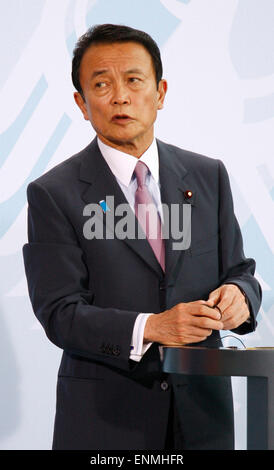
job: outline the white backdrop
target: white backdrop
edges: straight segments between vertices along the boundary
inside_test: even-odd
[[[240,338],[249,346],[274,346],[274,260],[272,248],[274,244],[273,215],[274,183],[273,133],[274,129],[274,0],[24,0],[1,1],[0,30],[0,100],[1,104],[0,127],[0,350],[1,377],[0,398],[0,449],[51,449],[55,404],[56,376],[62,351],[50,343],[33,313],[28,296],[22,256],[22,246],[27,240],[26,205],[26,187],[28,183],[87,145],[94,136],[94,130],[82,117],[73,100],[73,89],[70,78],[72,50],[77,38],[91,25],[106,22],[123,23],[146,31],[153,36],[161,48],[165,77],[168,81],[169,87],[164,110],[159,112],[156,128],[156,136],[165,141],[224,161],[230,175],[236,214],[242,229],[246,256],[255,257],[257,264],[256,276],[263,287],[263,303],[258,317],[259,325],[256,332]],[[245,378],[233,379],[236,438],[236,449],[244,449],[246,445],[246,401]]]

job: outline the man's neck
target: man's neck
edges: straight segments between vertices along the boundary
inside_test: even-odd
[[[154,139],[154,135],[153,134],[151,139],[146,139],[146,142],[141,143],[137,145],[135,144],[137,143],[129,142],[121,142],[111,141],[98,134],[97,133],[97,137],[106,145],[120,151],[131,155],[137,158],[140,158],[151,145]]]

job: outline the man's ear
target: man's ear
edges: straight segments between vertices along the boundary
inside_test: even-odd
[[[74,99],[77,105],[80,109],[82,112],[83,116],[85,120],[89,120],[89,117],[87,111],[86,103],[84,99],[80,93],[78,92],[74,92]]]
[[[164,105],[165,96],[167,91],[167,82],[165,79],[161,79],[158,85],[158,109],[162,109]]]

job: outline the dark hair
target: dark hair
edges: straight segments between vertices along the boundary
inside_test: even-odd
[[[82,57],[87,49],[93,44],[125,42],[136,42],[141,44],[144,46],[151,56],[155,73],[157,88],[163,72],[160,51],[155,41],[151,37],[151,36],[144,32],[124,25],[106,24],[99,25],[96,25],[88,29],[86,33],[79,38],[73,51],[72,68],[72,81],[77,91],[83,96],[83,92],[81,86],[79,78],[79,74]]]

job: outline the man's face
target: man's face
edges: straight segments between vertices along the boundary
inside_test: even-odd
[[[77,91],[74,95],[75,100],[82,112],[85,119],[90,121],[100,139],[107,144],[138,156],[145,151],[151,143],[153,138],[153,125],[156,119],[158,109],[162,109],[167,87],[166,80],[161,80],[157,89],[155,74],[151,57],[147,50],[140,43],[129,42],[121,43],[92,45],[83,55],[80,68],[80,80],[85,100]]]

